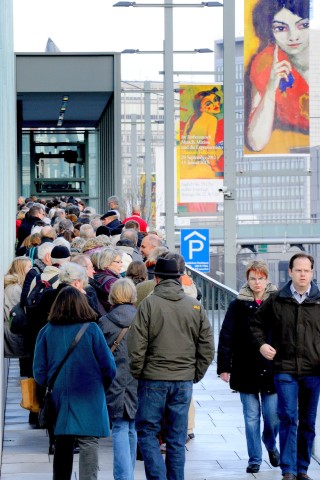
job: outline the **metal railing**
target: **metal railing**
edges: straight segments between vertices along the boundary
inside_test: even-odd
[[[228,287],[213,279],[207,275],[196,270],[188,266],[186,268],[187,275],[191,276],[198,289],[202,295],[201,302],[210,321],[214,332],[215,344],[216,351],[219,336],[220,328],[229,305],[237,296],[238,292]]]

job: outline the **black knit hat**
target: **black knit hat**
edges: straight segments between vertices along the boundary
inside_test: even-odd
[[[56,246],[52,249],[51,254],[51,258],[58,259],[62,259],[71,257],[70,256],[70,252],[67,247],[63,246],[59,245],[61,246]]]
[[[177,263],[175,259],[168,259],[162,258],[160,257],[155,264],[154,275],[158,276],[161,278],[178,278],[182,275],[181,274],[178,270],[178,268]]]

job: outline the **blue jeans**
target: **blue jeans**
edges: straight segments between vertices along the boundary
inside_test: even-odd
[[[138,409],[136,417],[136,428],[138,436],[138,441],[145,465],[145,471],[147,480],[184,480],[185,451],[185,443],[187,434],[188,414],[189,407],[192,394],[192,381],[162,381],[140,380],[138,388]],[[163,426],[163,422],[165,422],[166,455],[165,464],[160,451],[158,436],[161,431]]]
[[[275,384],[278,395],[278,410],[280,421],[280,464],[283,474],[288,472],[297,475],[297,473],[306,473],[310,462],[312,448],[315,435],[315,425],[320,389],[320,376],[302,376],[286,374],[275,374]]]
[[[240,396],[243,408],[243,412],[245,423],[245,432],[249,459],[248,463],[261,465],[262,461],[262,456],[261,433],[260,427],[261,419],[261,412],[263,419],[263,427],[262,440],[265,446],[268,451],[274,451],[276,448],[276,440],[279,430],[279,420],[277,410],[278,403],[276,394],[270,394],[264,393],[258,394],[240,393]]]
[[[135,429],[135,420],[128,420],[121,418],[112,418],[112,425],[113,455],[114,459],[113,474],[115,480],[134,480],[134,471],[136,458],[137,436]]]

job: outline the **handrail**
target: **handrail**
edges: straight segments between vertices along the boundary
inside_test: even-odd
[[[190,266],[186,266],[186,272],[193,280],[202,295],[201,302],[210,321],[215,335],[215,347],[217,347],[218,338],[222,323],[227,309],[232,300],[236,299],[238,292],[217,281],[205,274],[196,270]]]

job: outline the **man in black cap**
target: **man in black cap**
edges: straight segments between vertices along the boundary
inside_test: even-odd
[[[179,280],[181,275],[175,259],[166,259],[161,257],[157,260],[154,273],[156,285],[152,294],[145,298],[139,306],[128,336],[128,346],[131,372],[133,376],[139,380],[138,395],[138,410],[136,416],[136,427],[139,446],[143,457],[147,479],[175,479],[184,480],[185,442],[187,435],[188,413],[192,392],[192,385],[202,379],[214,357],[213,335],[209,322],[200,303],[195,299],[185,294]],[[159,446],[158,434],[162,428],[165,421],[166,455],[166,463],[163,461]]]
[[[113,241],[114,245],[119,239],[121,233],[124,226],[119,220],[117,211],[113,210],[109,210],[109,211],[100,217],[102,224],[108,227],[111,236],[114,237]]]

